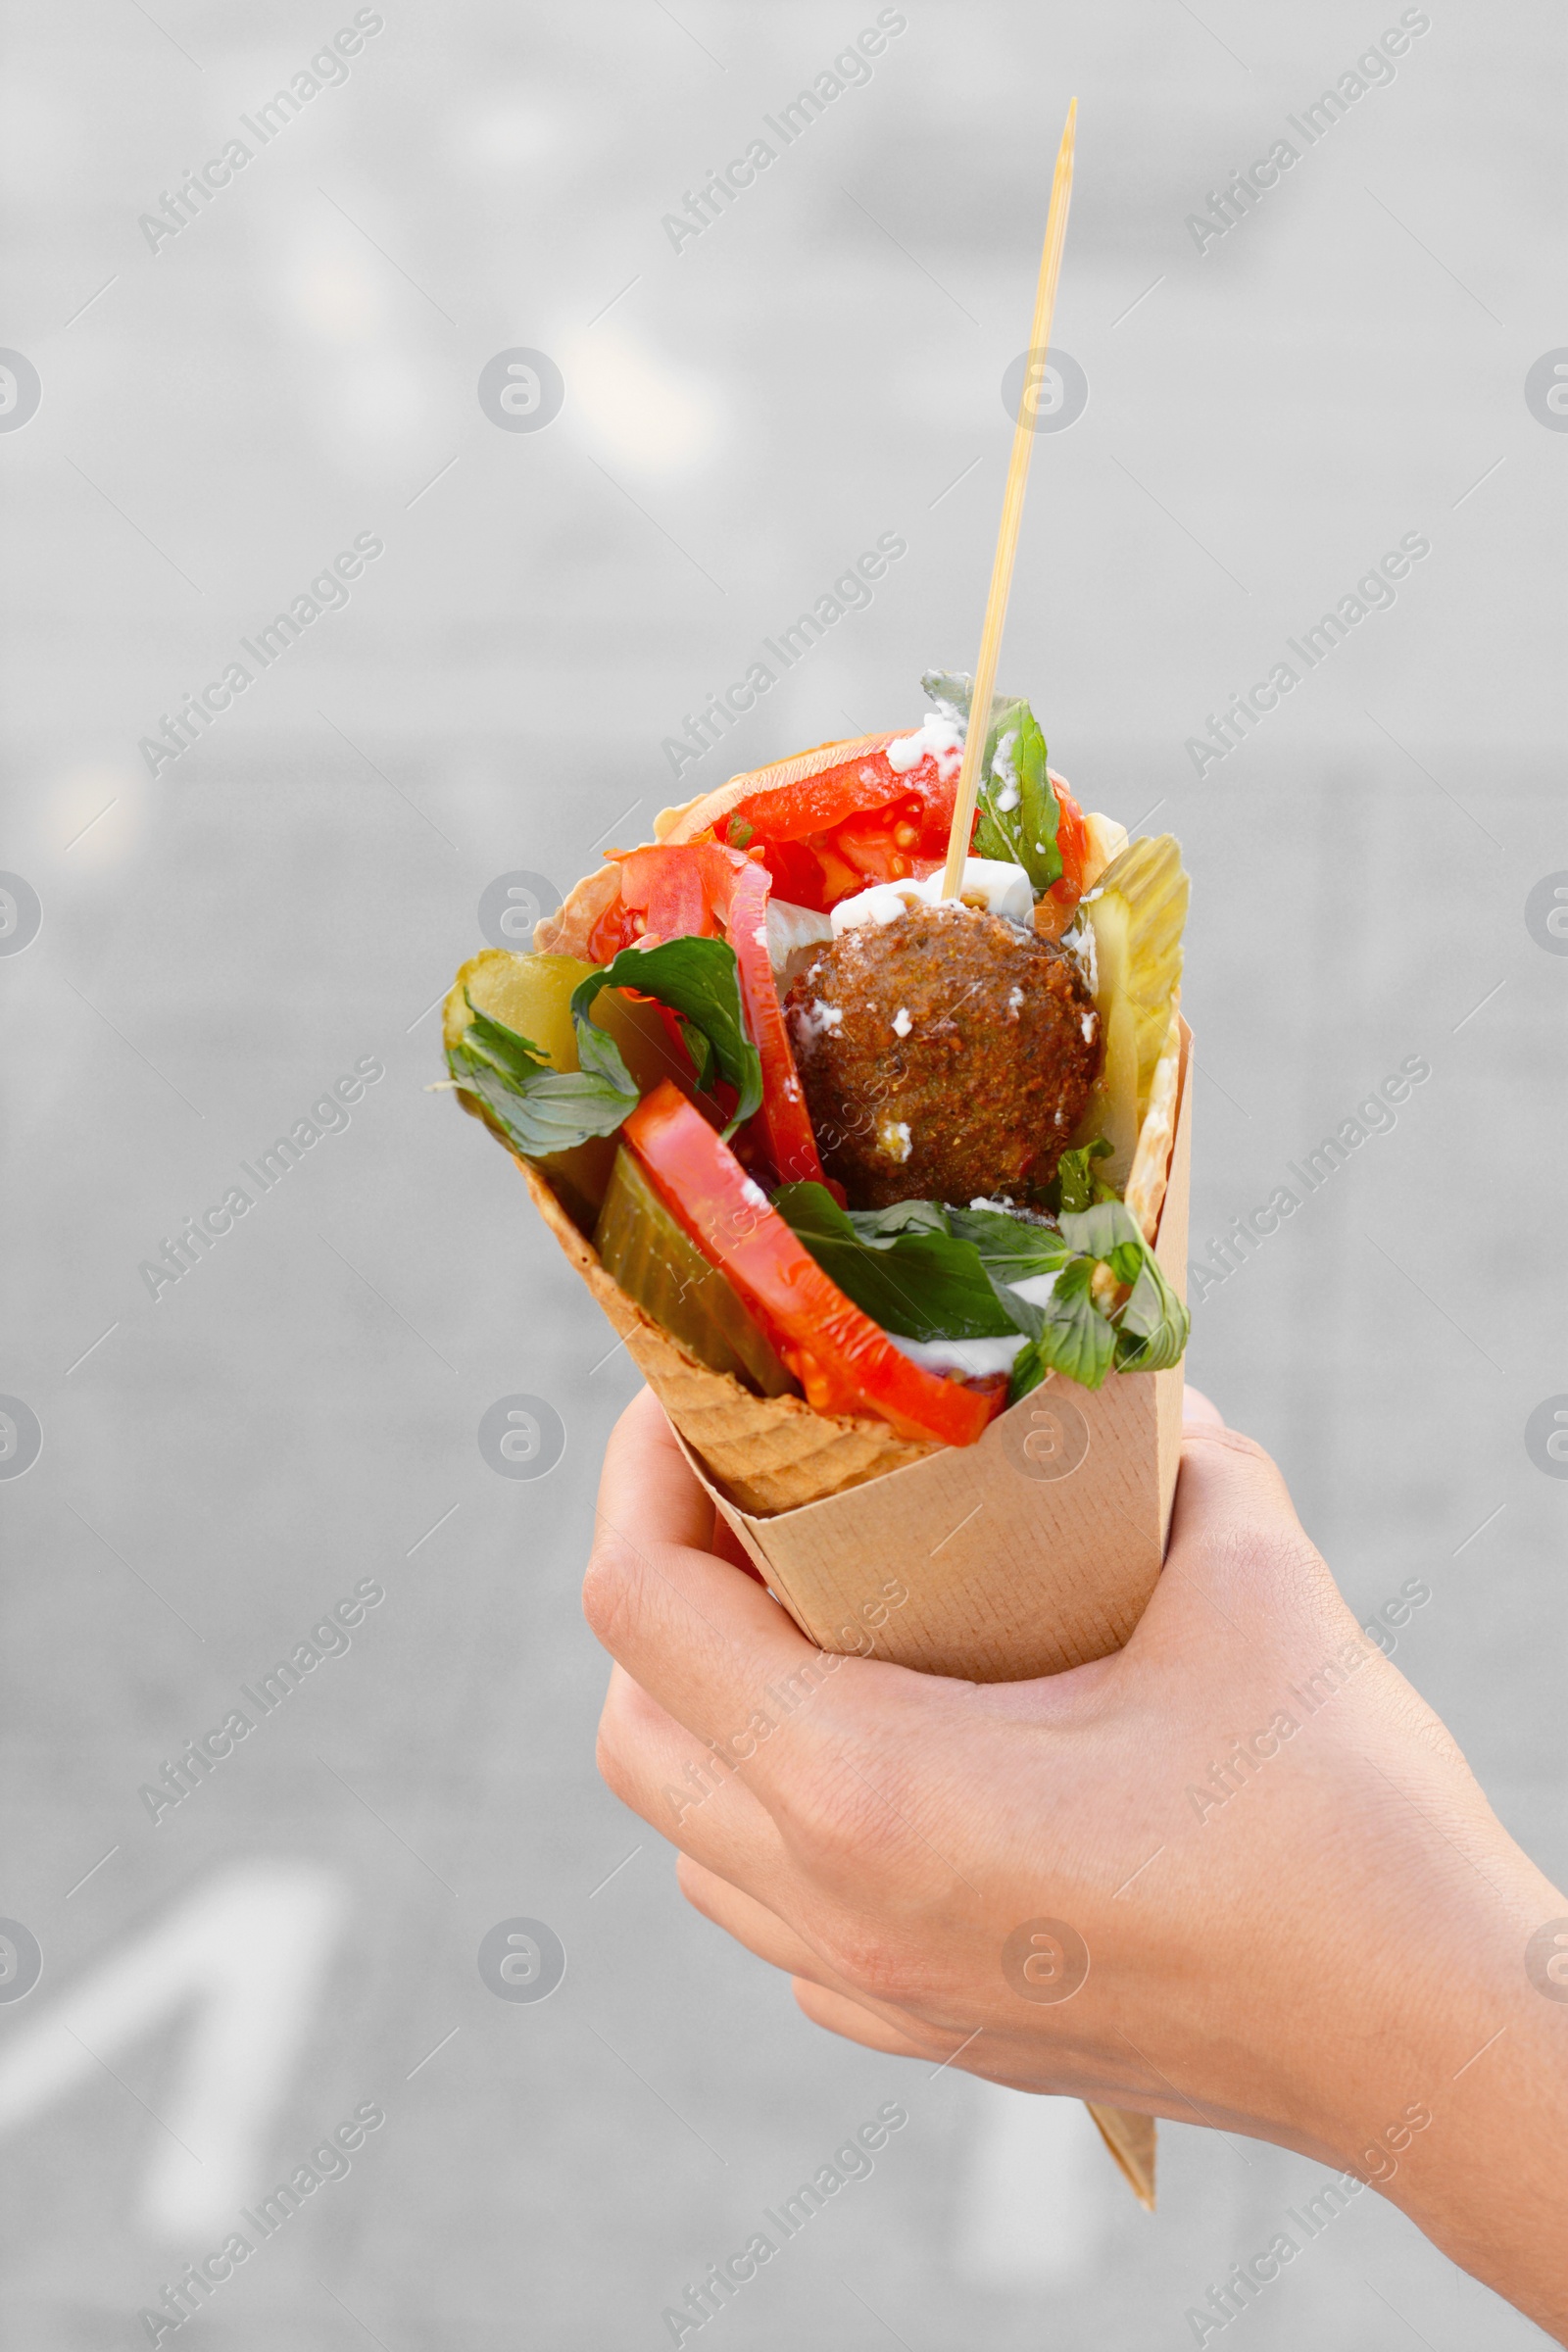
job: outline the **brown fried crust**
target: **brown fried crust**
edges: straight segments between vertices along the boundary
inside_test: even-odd
[[[1087,1103],[1101,1059],[1098,1014],[1076,964],[1053,943],[981,909],[946,906],[914,908],[887,925],[858,924],[821,951],[786,1000],[797,1057],[825,1170],[844,1185],[852,1206],[875,1207],[906,1200],[930,1199],[964,1204],[978,1196],[1025,1199],[1049,1182]]]

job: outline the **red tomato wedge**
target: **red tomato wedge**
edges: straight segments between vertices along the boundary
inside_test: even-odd
[[[726,912],[726,933],[737,959],[741,994],[750,1028],[760,1056],[763,1097],[760,1117],[773,1165],[781,1181],[825,1181],[772,969],[765,923],[771,877],[762,865],[742,859],[740,872],[734,876]]]
[[[866,738],[854,745],[827,747],[758,774],[756,785],[713,829],[769,868],[779,898],[820,912],[873,883],[926,874],[944,858],[956,786],[956,762],[926,755],[905,771],[895,766],[887,755],[906,734]]]
[[[922,803],[922,832],[940,831],[944,845],[952,816],[957,778],[956,762],[952,777],[944,783],[935,759],[928,753],[916,766],[901,774],[888,762],[887,747],[902,738],[894,734],[872,739],[849,759],[795,782],[784,784],[741,801],[731,814],[771,842],[798,841],[837,826],[848,818],[909,797]]]
[[[643,1099],[622,1132],[665,1204],[773,1334],[815,1409],[871,1412],[907,1439],[960,1446],[976,1442],[1002,1400],[930,1374],[902,1354],[883,1332],[832,1283],[707,1121],[667,1080]]]

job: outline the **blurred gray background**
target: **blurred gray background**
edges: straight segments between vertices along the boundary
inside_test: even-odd
[[[577,1612],[598,1456],[634,1379],[493,1147],[440,1095],[435,1005],[498,875],[569,883],[665,803],[826,735],[918,721],[921,668],[973,662],[1010,429],[1000,383],[1025,340],[1052,164],[1067,98],[1080,97],[1077,185],[1054,338],[1088,377],[1088,408],[1038,444],[1004,663],[1086,804],[1182,836],[1195,884],[1186,1004],[1197,1037],[1195,1259],[1409,1055],[1432,1077],[1196,1315],[1193,1376],[1280,1457],[1310,1529],[1362,1615],[1424,1579],[1396,1660],[1447,1719],[1513,1833],[1563,1879],[1563,1484],[1526,1421],[1566,1390],[1561,1088],[1568,961],[1548,876],[1568,877],[1560,763],[1564,421],[1547,397],[1562,310],[1561,12],[1539,0],[1429,8],[1396,67],[1309,144],[1287,125],[1401,20],[1398,6],[905,5],[872,64],[787,146],[763,125],[871,26],[876,7],[385,2],[338,81],[245,132],[355,11],[75,0],[7,13],[6,263],[5,364],[7,871],[24,877],[0,958],[11,1092],[2,1390],[28,1408],[0,1485],[7,1561],[4,1914],[37,1938],[42,1980],[0,2013],[7,2340],[42,2352],[145,2342],[138,2315],[364,2103],[386,2123],[201,2310],[203,2341],[232,2347],[641,2347],[670,2340],[660,2313],[887,2098],[910,2125],[723,2315],[730,2346],[1182,2345],[1188,2309],[1317,2184],[1318,2169],[1272,2149],[1163,2125],[1159,2215],[1137,2211],[1078,2109],[867,2054],[817,2034],[777,1981],[682,1905],[666,1846],[601,1788],[591,1754],[606,1665]],[[1536,2333],[1367,2196],[1248,2313],[1253,2347],[1512,2347]],[[885,533],[907,554],[677,787],[663,741]],[[365,1579],[385,1593],[334,1655],[156,1826],[138,1791]],[[1197,774],[1188,744],[1406,533],[1431,552],[1242,746]],[[250,1214],[154,1300],[139,1269],[361,1059],[385,1072]],[[385,551],[176,760],[138,750],[361,533]],[[554,1929],[568,1971],[546,2003],[497,1999],[475,1966],[481,1936],[519,1916]],[[547,1479],[497,1477],[475,1442],[481,1415],[520,1393],[560,1413],[566,1452]],[[477,396],[486,363],[521,348],[554,360],[565,398],[546,429],[499,429]],[[1200,244],[1187,217],[1283,136],[1300,158],[1240,224]],[[760,135],[776,159],[718,220],[675,242],[663,220]],[[141,221],[236,134],[252,159],[172,236]]]

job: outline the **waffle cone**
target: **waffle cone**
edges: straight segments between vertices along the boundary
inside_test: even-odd
[[[616,1284],[543,1178],[522,1159],[517,1160],[530,1194],[549,1229],[623,1341],[677,1431],[727,1499],[749,1514],[764,1518],[830,1497],[941,1450],[937,1446],[906,1442],[881,1420],[820,1414],[795,1396],[764,1397],[752,1394],[732,1376],[713,1371],[685,1349]]]

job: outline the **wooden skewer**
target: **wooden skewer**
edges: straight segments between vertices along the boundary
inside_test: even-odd
[[[1027,367],[1004,489],[1002,515],[974,680],[964,751],[943,879],[943,898],[954,899],[959,894],[974,816],[980,773],[989,727],[991,703],[1017,545],[1029,464],[1036,432]],[[1028,351],[1042,356],[1048,351],[1066,230],[1072,184],[1076,111],[1075,97],[1069,106],[1054,172]]]

